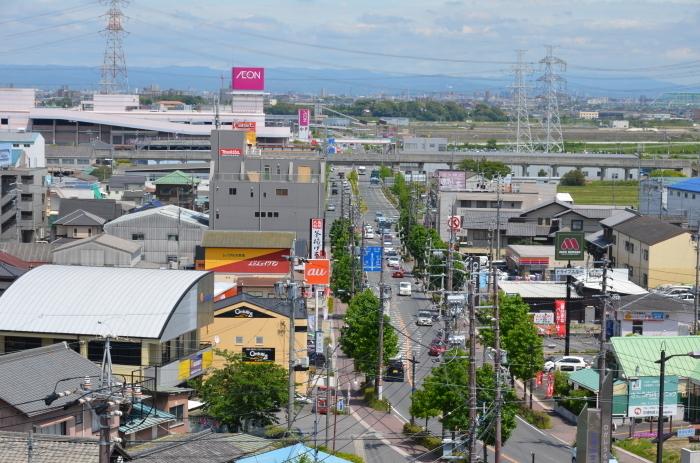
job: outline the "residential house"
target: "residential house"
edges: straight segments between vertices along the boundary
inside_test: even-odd
[[[65,198],[60,200],[59,206],[57,210],[57,217],[64,217],[73,212],[78,210],[82,210],[102,218],[107,222],[111,221],[125,213],[122,208],[114,199],[96,199],[74,198]],[[52,209],[56,206],[52,203]]]
[[[80,397],[81,386],[84,377],[99,377],[101,369],[96,363],[83,357],[73,349],[81,349],[77,342],[68,343],[64,342],[52,343],[54,339],[46,339],[50,344],[32,349],[15,351],[14,345],[6,345],[6,354],[0,357],[0,427],[5,431],[32,432],[41,434],[82,437],[91,437],[98,434],[99,429],[93,419],[90,409],[82,404],[73,404],[74,400]],[[42,400],[57,389],[61,391],[76,391],[64,397],[58,398],[49,406]],[[112,423],[112,432],[116,437],[117,418]]]
[[[59,462],[82,463],[95,463],[99,461],[99,445],[100,439],[96,437],[59,436],[55,435],[34,434],[2,430],[0,434],[0,461],[10,463],[55,463]],[[110,463],[116,463],[128,461],[129,455],[117,445],[111,450]],[[32,452],[27,451],[31,445]]]
[[[67,238],[78,239],[90,237],[102,233],[104,224],[106,223],[106,219],[95,215],[82,209],[78,209],[54,221],[53,226],[53,231],[54,239],[63,238]]]
[[[203,232],[208,229],[209,219],[208,215],[172,205],[166,205],[161,207],[143,209],[120,217],[106,224],[104,228],[106,233],[127,240],[131,240],[143,246],[143,257],[144,261],[165,266],[168,265],[174,268],[194,268],[194,261],[195,247],[201,243]]]
[[[197,186],[200,182],[200,179],[192,175],[177,170],[152,182],[155,186],[155,197],[159,200],[167,204],[194,209]]]
[[[600,262],[604,258],[608,258],[609,250],[613,242],[613,231],[612,227],[632,218],[639,216],[635,211],[627,210],[617,210],[609,217],[604,219],[599,222],[602,229],[591,233],[586,233],[587,250],[593,257],[595,261]]]
[[[109,267],[43,265],[24,274],[0,296],[0,353],[33,348],[65,340],[79,347],[80,354],[92,361],[102,361],[104,344],[99,338],[108,335],[121,338],[111,343],[111,354],[115,373],[157,382],[157,386],[178,386],[195,377],[201,376],[210,365],[212,356],[211,346],[200,342],[200,329],[212,323],[213,274],[208,272]]]
[[[655,217],[643,216],[638,216],[612,226],[612,243],[609,254],[612,266],[625,267],[629,270],[629,277],[631,281],[645,288],[650,288],[669,283],[686,283],[695,281],[696,252],[691,233],[687,230],[667,223]]]
[[[129,240],[125,240],[108,234],[100,233],[87,238],[78,239],[55,248],[52,256],[54,264],[63,265],[102,266],[115,267],[134,267],[142,262],[142,244]]]
[[[201,329],[201,339],[216,344],[217,349],[226,350],[243,356],[244,361],[255,362],[273,362],[288,370],[289,364],[289,318],[292,311],[292,303],[281,299],[259,298],[244,294],[239,294],[234,297],[214,302],[214,317],[212,322]],[[300,303],[294,312],[295,318],[295,350],[297,359],[305,358],[308,333],[306,309]],[[307,371],[296,371],[296,383],[307,387]],[[214,355],[214,368],[224,365],[224,358]],[[300,369],[303,364],[301,360],[297,363]]]

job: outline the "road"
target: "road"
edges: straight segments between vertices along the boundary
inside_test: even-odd
[[[385,283],[391,283],[393,295],[388,310],[392,323],[399,333],[400,350],[404,359],[409,359],[414,353],[419,362],[416,366],[416,387],[420,388],[423,380],[436,365],[434,357],[428,356],[427,347],[435,335],[438,326],[431,327],[415,326],[415,315],[419,309],[428,308],[431,304],[425,294],[414,292],[411,297],[398,296],[398,280],[390,278],[390,272],[385,272]],[[504,461],[521,462],[531,462],[531,453],[535,452],[536,462],[559,463],[570,461],[570,452],[568,447],[552,437],[519,420],[515,430],[503,448]],[[386,198],[379,187],[370,185],[367,177],[360,177],[360,194],[367,206],[367,212],[363,218],[365,222],[374,223],[375,213],[379,211],[388,216],[397,216],[398,212]],[[385,383],[385,394],[395,408],[395,412],[406,420],[411,416],[409,411],[411,390],[410,379],[410,364],[406,361],[407,381]],[[442,432],[438,420],[431,420],[429,424],[430,431],[438,435]],[[378,285],[379,274],[369,274],[368,278],[371,285]],[[476,358],[483,358],[479,353]],[[492,454],[488,460],[494,459]]]

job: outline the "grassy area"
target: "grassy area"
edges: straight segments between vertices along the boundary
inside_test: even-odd
[[[628,451],[651,461],[656,461],[656,445],[649,440],[645,439],[625,439],[614,444]],[[680,462],[680,448],[689,446],[687,439],[670,439],[664,443],[663,463],[676,463]]]
[[[563,192],[570,193],[574,200],[575,204],[613,204],[623,206],[631,206],[638,207],[638,182],[634,181],[592,181],[583,186],[565,186],[559,185],[557,192]]]

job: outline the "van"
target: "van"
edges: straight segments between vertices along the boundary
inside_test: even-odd
[[[410,282],[401,282],[399,285],[399,295],[404,296],[411,296],[412,292],[412,287]]]

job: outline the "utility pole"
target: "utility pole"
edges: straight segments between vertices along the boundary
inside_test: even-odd
[[[376,377],[375,382],[377,395],[377,399],[381,401],[383,398],[383,378],[382,378],[384,346],[384,299],[384,251],[383,238],[381,241],[381,261],[380,278],[379,291],[380,295],[379,320],[378,343],[378,360]]]
[[[565,355],[570,355],[570,339],[571,317],[570,304],[571,306],[571,293],[572,277],[569,273],[566,276],[566,288],[565,311],[566,316],[565,329]],[[569,259],[567,266],[567,268],[571,269],[571,262]]]
[[[500,173],[497,179],[497,200],[496,223],[496,227],[495,231],[496,235],[496,260],[500,260],[501,252],[500,226],[500,219],[501,201],[500,197],[501,191],[501,178]]]
[[[492,261],[491,268],[493,273],[494,287],[494,314],[495,322],[494,333],[495,339],[494,343],[495,353],[494,366],[496,377],[495,406],[495,441],[494,445],[495,463],[500,463],[501,453],[501,436],[502,432],[501,411],[502,390],[501,389],[501,360],[500,337],[500,317],[497,276],[495,272],[496,269]]]
[[[351,297],[355,295],[355,287],[356,273],[355,268],[356,264],[355,245],[355,233],[354,220],[355,216],[354,211],[352,200],[352,195],[350,195],[349,202],[349,228],[351,252]]]
[[[344,220],[345,214],[344,215],[345,207],[345,187],[344,187],[341,182],[341,204],[340,202],[341,207],[341,211],[340,218]]]
[[[474,275],[469,275],[473,278],[468,284],[469,335],[469,421],[471,425],[469,440],[469,462],[476,462],[477,457],[476,444],[477,427],[476,426],[477,405],[476,380],[476,313],[475,298],[476,286],[474,283]],[[478,280],[478,272],[476,277]]]
[[[411,399],[412,401],[416,390],[416,364],[420,363],[416,358],[415,350],[412,354],[412,358],[408,360],[411,364],[412,379],[411,382]],[[411,425],[415,425],[415,416],[411,412],[410,421]]]
[[[325,396],[327,410],[325,418],[325,447],[329,448],[330,415],[333,409],[331,407],[331,393],[330,374],[332,366],[331,357],[331,352],[330,345],[326,345],[326,350],[325,354],[326,358],[326,392],[325,390],[326,398]]]
[[[599,366],[599,398],[597,408],[601,411],[603,400],[612,400],[612,397],[602,397],[603,391],[605,390],[606,364],[607,308],[608,303],[607,284],[607,276],[608,260],[604,259],[603,273],[602,278],[602,296],[601,325],[598,368]],[[609,448],[608,443],[599,446],[599,461],[603,462],[605,449]],[[608,418],[601,413],[600,416],[601,422],[600,424],[601,430],[605,428],[606,424],[601,421]],[[662,435],[659,435],[658,438],[662,441]],[[601,437],[606,434],[601,433]]]
[[[287,419],[287,430],[291,431],[293,419],[293,408],[295,392],[295,319],[297,292],[298,288],[295,282],[295,278],[294,269],[296,262],[295,250],[296,240],[293,240],[288,259],[290,262],[290,279],[286,287],[286,298],[291,300],[291,306],[289,320],[289,336],[288,349],[289,353],[288,372],[288,390]]]
[[[448,247],[447,277],[447,291],[451,293],[453,286],[453,251],[455,240],[455,230],[452,225],[452,218],[456,216],[456,201],[453,201],[451,211],[451,216],[448,225],[450,229],[450,237]]]
[[[693,329],[692,331],[694,335],[698,335],[698,297],[700,296],[700,292],[698,291],[700,268],[700,217],[697,224],[697,229],[695,238],[696,258],[695,277],[694,300],[694,310]]]

